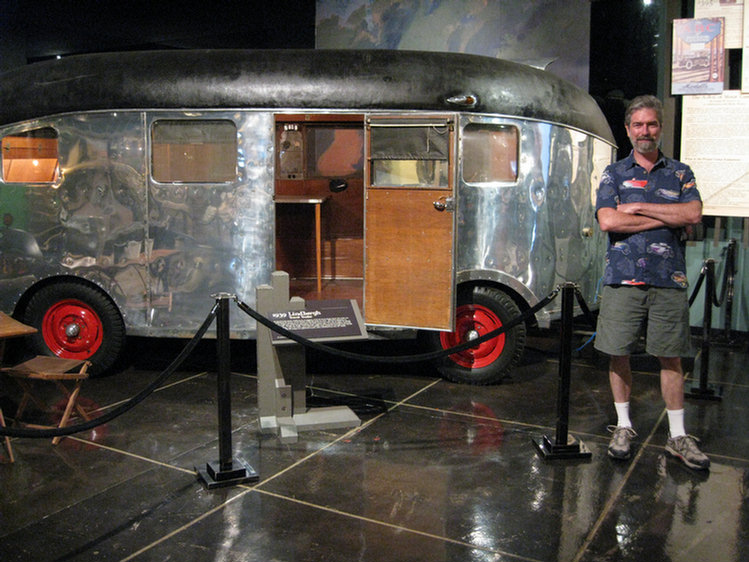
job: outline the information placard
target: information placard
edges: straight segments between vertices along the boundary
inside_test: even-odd
[[[368,338],[358,305],[355,299],[347,300],[331,300],[306,301],[304,310],[286,311],[271,313],[269,319],[283,328],[312,341],[321,342],[360,340]],[[272,342],[275,344],[294,343],[293,341],[272,331]]]
[[[719,95],[685,96],[683,102],[681,160],[690,165],[695,174],[698,188],[704,202],[703,211],[705,215],[737,217],[749,217],[749,95],[736,91],[725,91]]]

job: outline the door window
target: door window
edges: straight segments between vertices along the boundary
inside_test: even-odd
[[[448,124],[403,124],[372,125],[370,137],[371,187],[397,187],[447,188],[449,175],[450,130]]]

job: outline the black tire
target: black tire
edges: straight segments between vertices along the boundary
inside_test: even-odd
[[[92,364],[89,370],[91,376],[103,375],[115,365],[123,352],[125,340],[125,329],[123,320],[116,306],[103,292],[92,286],[80,282],[70,281],[63,281],[48,285],[38,290],[30,299],[24,311],[23,322],[36,328],[38,332],[30,337],[32,349],[37,354],[89,360]]]
[[[481,345],[475,350],[469,350],[437,360],[436,367],[443,377],[455,382],[479,385],[497,384],[505,379],[522,357],[525,345],[526,331],[525,323],[521,322],[509,331]],[[483,335],[519,317],[521,313],[516,303],[504,292],[493,287],[476,286],[460,290],[458,294],[456,313],[456,331],[451,333],[429,331],[422,332],[422,337],[430,350],[447,349],[465,341],[471,335]]]

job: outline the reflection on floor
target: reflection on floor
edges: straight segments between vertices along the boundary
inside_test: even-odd
[[[746,345],[711,349],[710,381],[722,386],[722,401],[690,401],[687,406],[687,429],[700,438],[713,463],[710,472],[693,472],[663,454],[667,429],[654,360],[636,356],[633,418],[639,437],[633,460],[621,463],[608,459],[606,426],[613,418],[603,359],[587,347],[573,357],[569,429],[593,452],[590,461],[542,460],[531,440],[555,433],[558,372],[556,341],[552,336],[532,339],[524,362],[503,385],[476,387],[447,383],[427,365],[358,363],[310,353],[307,378],[312,396],[349,400],[355,396],[371,406],[360,409],[362,424],[358,429],[304,432],[297,443],[283,444],[275,437],[259,437],[254,350],[246,341],[232,343],[232,449],[260,473],[259,483],[207,491],[199,484],[192,468],[217,459],[215,342],[206,341],[165,385],[129,412],[96,429],[51,445],[48,439],[12,439],[16,463],[0,463],[0,560],[89,560],[270,561],[623,561],[749,561],[749,394]],[[144,388],[178,351],[183,342],[135,340],[132,364],[116,375],[87,382],[83,390],[87,405],[106,411]],[[408,351],[408,341],[347,344],[349,350],[391,355]],[[0,403],[7,416],[14,411],[17,392],[3,381]]]

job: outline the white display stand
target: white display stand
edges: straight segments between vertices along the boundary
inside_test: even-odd
[[[362,422],[348,406],[336,406],[308,409],[306,405],[306,359],[304,347],[297,343],[278,345],[273,344],[272,331],[258,322],[257,329],[258,403],[260,431],[264,434],[277,434],[283,443],[292,443],[298,441],[298,432],[305,431],[358,427]],[[289,298],[289,275],[285,272],[276,271],[272,274],[271,285],[263,285],[257,288],[257,312],[267,319],[275,312],[303,310],[306,302],[298,297]]]

